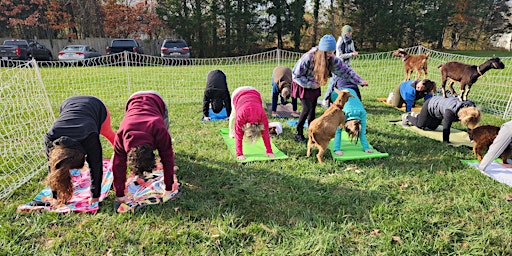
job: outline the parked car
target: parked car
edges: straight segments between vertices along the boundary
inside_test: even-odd
[[[161,57],[174,58],[190,58],[190,51],[192,47],[187,44],[185,40],[179,39],[166,39],[163,43],[161,49]]]
[[[107,55],[112,55],[118,53],[124,52],[125,51],[132,52],[138,54],[143,54],[143,49],[135,39],[115,39],[111,41],[110,45],[106,47],[106,51]]]
[[[78,61],[101,56],[101,54],[95,49],[89,45],[69,45],[65,47],[59,52],[58,59],[62,61]]]
[[[13,39],[11,40],[5,40],[3,44],[0,47],[0,59],[5,60],[10,60],[8,59],[17,60],[29,60],[33,58],[37,60],[41,60],[48,61],[53,59],[52,55],[50,50],[43,45],[36,42],[29,41],[25,40]]]

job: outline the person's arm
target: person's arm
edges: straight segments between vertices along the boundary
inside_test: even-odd
[[[227,116],[229,117],[231,113],[232,109],[231,108],[231,98],[229,92],[230,91],[226,91],[224,101],[224,105],[226,109]]]
[[[337,127],[336,130],[334,140],[334,146],[333,148],[335,152],[337,151],[341,151],[341,147],[342,133],[342,129],[341,127]]]
[[[205,90],[204,94],[203,103],[202,112],[203,110],[203,116],[205,117],[209,117],[209,109],[210,99],[206,90]]]
[[[479,165],[479,169],[483,171],[487,168],[488,165],[492,163],[495,159],[501,155],[504,151],[512,142],[512,121],[509,121],[501,126],[498,134],[489,148],[487,152],[484,156],[480,164]]]
[[[324,96],[323,100],[329,102],[330,96],[332,92],[336,82],[335,79],[335,77],[331,77],[330,81],[329,82],[327,90]]]
[[[153,131],[153,135],[157,144],[156,147],[161,160],[163,166],[164,182],[166,187],[165,190],[168,191],[172,191],[172,186],[174,182],[174,156],[172,144],[172,140],[170,134],[164,126],[157,128]]]
[[[263,110],[260,116],[260,119],[264,126],[264,128],[262,132],[262,138],[266,149],[266,153],[269,154],[273,154],[273,153],[270,140],[269,128],[268,119],[265,112]]]
[[[91,198],[99,198],[101,193],[101,187],[103,175],[103,170],[102,149],[98,133],[92,133],[81,143],[86,152],[86,159],[90,169],[91,181]]]
[[[125,195],[126,172],[127,168],[127,154],[124,149],[122,136],[120,134],[116,134],[117,138],[115,141],[114,150],[114,154],[112,167],[113,173],[113,183],[115,191],[116,197],[124,197]]]
[[[406,104],[406,112],[411,112],[413,105],[414,107],[415,101],[415,90],[411,91],[413,92],[406,92],[404,96],[405,96],[404,100]]]
[[[359,85],[367,84],[356,72],[345,64],[344,63],[341,59],[336,57],[335,59],[334,57],[334,64],[333,73],[346,81],[350,81],[354,84]]]
[[[451,110],[447,109],[449,110],[445,110],[444,116],[443,119],[444,119],[443,126],[443,142],[448,142],[449,144],[449,139],[451,126],[454,121],[458,120],[456,113]]]

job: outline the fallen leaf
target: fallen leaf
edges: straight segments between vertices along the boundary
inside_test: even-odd
[[[376,229],[374,229],[374,230],[370,232],[371,237],[372,236],[376,236],[380,235],[380,230]]]
[[[506,199],[508,202],[512,202],[512,195],[508,195],[507,194]]]
[[[274,234],[272,235],[277,236],[277,231],[271,229],[265,225],[263,224],[259,225],[263,228],[262,229],[268,232]]]
[[[400,186],[401,189],[404,189],[408,187],[408,184],[406,183],[402,183]]]
[[[394,243],[401,244],[401,238],[398,236],[392,236],[392,238],[391,242]]]
[[[445,173],[445,171],[444,170],[440,170],[439,169],[438,174],[444,175]]]

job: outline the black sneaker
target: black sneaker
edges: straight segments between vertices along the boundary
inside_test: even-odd
[[[302,142],[300,143],[307,141],[306,138],[302,135],[297,134],[294,136],[294,140],[297,142]]]

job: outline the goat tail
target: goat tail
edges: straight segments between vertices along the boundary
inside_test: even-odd
[[[315,141],[314,134],[312,132],[308,132],[308,138],[311,143],[312,144],[316,144],[316,139]]]
[[[426,58],[427,60],[430,54],[430,52],[428,52],[425,54]]]

